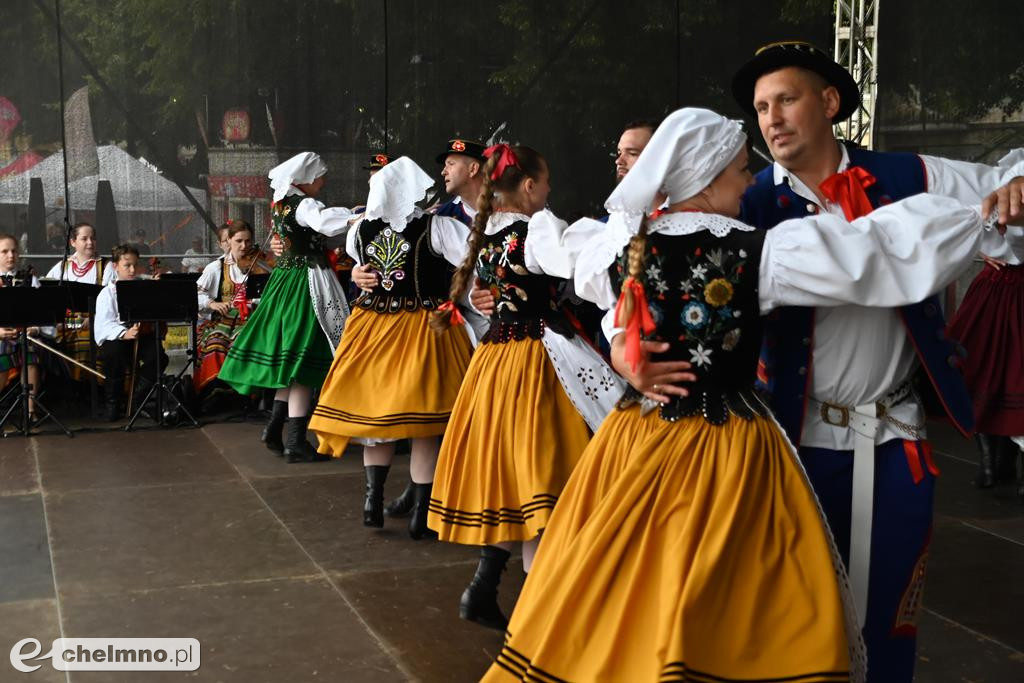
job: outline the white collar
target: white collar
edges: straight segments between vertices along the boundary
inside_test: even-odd
[[[474,218],[478,212],[477,210],[470,206],[462,200],[461,196],[456,196],[453,200],[455,204],[461,205],[463,210],[469,218]]]
[[[687,211],[679,212],[665,213],[650,221],[647,232],[673,236],[695,234],[705,230],[718,237],[724,237],[734,230],[746,232],[754,231],[756,228],[729,217],[717,214]]]
[[[814,191],[807,186],[801,179],[782,166],[777,162],[773,162],[773,177],[775,186],[786,183],[792,188],[795,193],[804,198],[817,204],[820,204]],[[850,160],[847,147],[843,144],[836,141],[840,148],[841,156],[839,164],[836,172],[840,173],[846,170],[850,164]]]
[[[484,233],[490,235],[496,233],[519,221],[530,222],[530,216],[521,213],[513,212],[496,211],[490,216]]]

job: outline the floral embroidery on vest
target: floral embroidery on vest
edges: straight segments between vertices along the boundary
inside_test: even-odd
[[[382,287],[388,292],[394,287],[395,280],[404,280],[406,276],[404,269],[407,256],[411,248],[410,244],[399,233],[388,227],[380,233],[366,248],[366,253],[369,259],[369,264],[380,274]]]

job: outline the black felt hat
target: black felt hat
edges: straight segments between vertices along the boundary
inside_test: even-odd
[[[818,74],[838,90],[840,98],[839,108],[832,120],[837,123],[846,119],[856,111],[860,103],[860,93],[856,82],[850,73],[825,53],[809,43],[800,41],[785,41],[766,45],[758,49],[753,57],[737,71],[732,80],[732,92],[735,99],[743,110],[756,117],[753,101],[755,85],[758,79],[765,74],[790,66],[802,67]]]
[[[363,167],[363,170],[379,170],[389,163],[390,160],[387,154],[379,153],[370,155],[368,165]]]
[[[470,140],[457,138],[448,141],[445,151],[436,156],[436,162],[440,164],[444,162],[448,155],[453,154],[458,154],[468,156],[477,160],[483,163],[487,160],[484,155],[485,146],[482,143]]]

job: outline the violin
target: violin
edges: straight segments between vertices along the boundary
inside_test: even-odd
[[[156,335],[162,340],[166,338],[168,327],[167,323],[162,322],[158,323],[148,322],[142,322],[137,324],[139,325],[139,337],[153,336]]]
[[[153,257],[149,259],[149,265],[150,269],[149,276],[154,279],[156,279],[165,272],[173,272],[169,269],[164,267],[158,257]]]
[[[235,262],[243,272],[251,272],[255,274],[266,272],[266,268],[262,264],[267,262],[267,255],[260,248],[253,247],[241,258]]]
[[[253,247],[236,262],[239,268],[245,273],[253,272],[254,273],[266,272],[259,262],[267,262],[267,255],[257,247]]]

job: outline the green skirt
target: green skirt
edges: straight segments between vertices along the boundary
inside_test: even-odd
[[[333,355],[329,342],[316,317],[309,291],[307,268],[288,268],[273,270],[258,306],[231,346],[218,377],[241,394],[250,394],[256,388],[274,389],[288,387],[294,382],[315,388],[321,386],[333,361]]]

